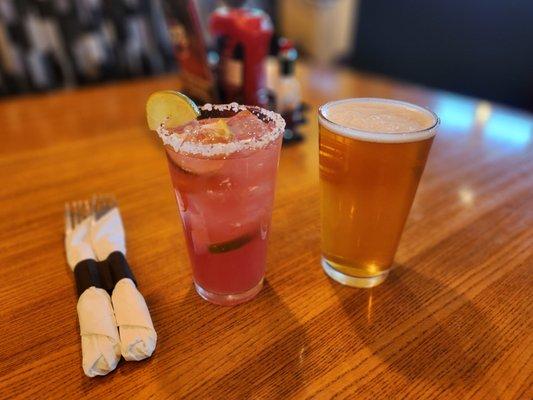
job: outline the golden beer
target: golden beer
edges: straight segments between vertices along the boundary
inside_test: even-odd
[[[322,266],[329,276],[340,283],[357,287],[371,287],[379,284],[385,279],[391,267],[406,219],[412,204],[430,149],[438,122],[438,117],[429,110],[404,102],[382,99],[361,99],[340,100],[326,104],[319,108],[322,245]]]

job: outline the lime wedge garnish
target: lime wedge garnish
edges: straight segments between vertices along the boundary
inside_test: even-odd
[[[176,91],[167,90],[155,92],[149,96],[146,105],[146,113],[149,129],[156,130],[163,122],[167,128],[176,127],[187,123],[195,119],[200,115],[200,111],[194,102],[185,95]]]

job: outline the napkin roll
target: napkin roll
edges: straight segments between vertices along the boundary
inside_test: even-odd
[[[120,345],[120,340],[115,318],[110,297],[108,293],[103,289],[92,286],[83,291],[79,297],[77,307],[82,346],[82,365],[84,372],[87,376],[92,377],[99,375],[105,375],[115,369],[120,359],[121,354]]]
[[[153,325],[149,311],[144,298],[137,288],[134,282],[128,278],[122,278],[116,285],[112,295],[112,301],[115,312],[117,324],[119,328],[121,343],[121,352],[123,357],[128,361],[139,361],[151,356],[155,349],[157,340],[157,335]]]
[[[157,340],[157,335],[153,325],[149,311],[144,298],[137,288],[137,283],[126,259],[124,255],[121,251],[114,251],[107,258],[108,265],[115,285],[112,294],[112,301],[119,330],[121,342],[121,352],[123,357],[128,361],[139,361],[147,358],[151,356],[155,349]]]
[[[77,308],[82,346],[82,364],[84,372],[87,376],[92,377],[99,375],[105,375],[116,368],[121,356],[119,335],[108,287],[112,290],[112,278],[106,262],[98,262],[92,259],[86,259],[75,264],[74,272],[78,296]]]

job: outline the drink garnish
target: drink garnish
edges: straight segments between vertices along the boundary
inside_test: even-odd
[[[248,233],[229,241],[208,245],[208,249],[210,253],[223,253],[238,249],[243,246],[249,242],[253,239],[254,235],[250,233]]]
[[[229,129],[227,122],[223,119],[219,119],[217,122],[210,124],[204,125],[204,129],[206,130],[218,139],[222,139],[224,141],[228,141],[232,139],[233,135]]]
[[[180,92],[169,90],[153,92],[148,99],[146,105],[146,116],[149,129],[156,130],[163,124],[167,128],[171,128],[183,125],[195,119],[200,115],[200,111],[196,104],[189,98]]]

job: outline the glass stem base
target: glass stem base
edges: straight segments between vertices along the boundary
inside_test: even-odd
[[[263,286],[263,279],[261,279],[259,283],[253,288],[241,293],[235,294],[222,294],[211,292],[205,289],[195,282],[195,288],[198,294],[204,299],[214,304],[226,306],[231,306],[246,302],[254,298],[261,290]]]
[[[321,263],[324,271],[329,277],[335,281],[348,286],[360,288],[370,288],[378,285],[382,283],[387,277],[389,273],[389,270],[382,272],[378,275],[370,277],[360,277],[356,276],[348,275],[337,270],[322,256]]]

